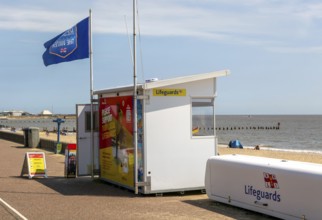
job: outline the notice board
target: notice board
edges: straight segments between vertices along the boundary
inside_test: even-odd
[[[43,152],[26,152],[22,169],[21,174],[21,176],[27,174],[29,179],[30,179],[35,176],[39,177],[46,177],[47,179],[47,171],[46,166],[45,153]]]

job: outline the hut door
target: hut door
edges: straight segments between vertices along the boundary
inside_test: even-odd
[[[90,104],[80,104],[76,105],[77,123],[77,176],[87,176],[92,174],[92,168],[91,170],[92,162],[91,136],[91,113]],[[94,173],[98,173],[99,167],[98,158],[99,160],[98,151],[98,145],[99,141],[98,130],[98,105],[94,103],[94,115],[93,113],[94,119]]]

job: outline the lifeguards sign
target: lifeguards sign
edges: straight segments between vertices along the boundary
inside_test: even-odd
[[[28,174],[28,178],[30,179],[35,176],[40,176],[48,178],[47,177],[47,172],[46,165],[45,156],[44,152],[26,152],[22,170],[21,172],[21,176],[25,175],[23,174]]]
[[[186,96],[186,89],[168,89],[165,88],[161,89],[153,89],[153,96]]]

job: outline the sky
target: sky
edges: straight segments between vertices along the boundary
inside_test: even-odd
[[[138,58],[138,83],[151,78],[165,79],[229,69],[231,74],[217,79],[216,114],[322,114],[322,1],[316,0],[138,0],[137,50]],[[0,46],[2,53],[0,61],[0,111],[11,110],[21,110],[36,114],[47,108],[57,114],[75,114],[75,104],[90,103],[90,88],[89,59],[80,60],[52,65],[45,67],[42,58],[45,49],[43,44],[71,27],[89,15],[89,9],[92,9],[93,47],[93,78],[94,90],[133,84],[133,78],[131,54],[133,29],[132,22],[132,0],[103,0],[87,1],[71,0],[67,1],[57,0],[55,2],[38,0],[29,1],[14,0],[0,2]]]

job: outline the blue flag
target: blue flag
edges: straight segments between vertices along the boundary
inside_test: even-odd
[[[89,16],[83,20],[76,24],[76,25],[50,40],[45,43],[44,46],[46,50],[43,55],[43,61],[46,66],[63,62],[67,62],[80,59],[89,58]]]

